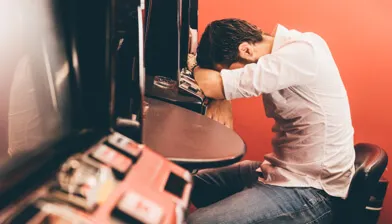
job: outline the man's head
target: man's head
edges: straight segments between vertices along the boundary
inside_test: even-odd
[[[217,70],[226,69],[233,69],[242,67],[246,64],[255,62],[263,55],[270,53],[270,47],[263,44],[265,38],[269,39],[269,37],[264,35],[260,29],[256,26],[251,24],[246,21],[238,19],[224,19],[215,21],[209,24],[202,35],[197,52],[197,62],[200,67]]]

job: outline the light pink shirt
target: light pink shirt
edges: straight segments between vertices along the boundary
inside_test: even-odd
[[[260,181],[267,184],[290,187],[312,187],[325,190],[329,195],[345,198],[354,172],[354,163],[355,155],[353,139],[354,130],[352,126],[348,97],[337,67],[326,42],[319,36],[313,33],[302,33],[295,30],[289,30],[278,24],[276,31],[272,53],[261,57],[257,63],[247,65],[243,68],[234,70],[222,70],[221,73],[226,99],[230,100],[237,98],[252,97],[262,95],[267,116],[276,120],[272,130],[276,135],[272,140],[273,152],[264,156],[265,160],[260,167],[264,177]]]

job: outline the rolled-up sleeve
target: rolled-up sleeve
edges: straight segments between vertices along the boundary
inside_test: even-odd
[[[222,70],[221,73],[225,97],[228,100],[258,96],[264,93],[269,93],[292,86],[308,84],[313,81],[316,76],[318,68],[318,60],[314,46],[310,42],[301,40],[299,41],[293,41],[285,44],[275,51],[260,58],[257,63],[251,63],[242,68],[233,70]]]

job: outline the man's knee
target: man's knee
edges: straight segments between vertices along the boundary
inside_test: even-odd
[[[192,213],[187,217],[186,224],[195,224],[214,223],[219,223],[219,221],[213,217],[215,215],[210,212],[212,211],[207,208],[201,208]]]
[[[255,173],[257,168],[259,168],[261,164],[261,162],[260,161],[244,160],[238,163],[238,164],[241,173]]]
[[[192,213],[187,217],[186,224],[192,224],[199,223],[201,222],[197,220],[198,217],[193,213]]]

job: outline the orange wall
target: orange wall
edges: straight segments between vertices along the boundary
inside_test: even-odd
[[[200,34],[211,20],[232,17],[244,19],[257,25],[266,31],[271,32],[276,23],[303,31],[311,31],[319,34],[328,42],[335,59],[348,92],[355,131],[355,142],[369,142],[379,144],[391,154],[392,148],[392,104],[391,100],[392,86],[392,0],[331,0],[327,1],[303,0],[199,0],[199,30]],[[237,100],[233,104],[235,130],[242,136],[248,146],[247,159],[262,160],[264,154],[270,151],[271,127],[272,121],[266,118],[261,99],[256,98],[244,100]],[[381,223],[392,223],[392,193],[388,192],[381,218]],[[392,174],[387,172],[386,177],[392,181]]]

